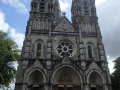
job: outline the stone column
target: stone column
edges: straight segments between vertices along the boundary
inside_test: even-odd
[[[108,90],[108,85],[104,85],[104,90]]]
[[[91,90],[89,88],[89,84],[88,86],[86,83],[85,88],[84,90]]]
[[[30,90],[26,87],[28,86],[24,84],[23,87],[23,89],[21,90]]]
[[[49,69],[51,66],[51,57],[52,47],[51,34],[51,23],[49,26],[49,35],[47,45],[47,65]]]
[[[45,83],[44,88],[44,90],[48,90],[48,87]]]
[[[52,90],[52,85],[47,85],[47,90]]]

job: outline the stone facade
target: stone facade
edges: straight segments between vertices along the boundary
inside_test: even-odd
[[[108,65],[105,52],[101,34],[96,13],[95,0],[72,0],[72,5],[71,9],[72,21],[69,21],[64,14],[62,16],[60,9],[59,3],[58,0],[31,0],[31,4],[30,17],[27,25],[26,30],[25,38],[22,50],[21,58],[20,58],[17,72],[16,77],[16,79],[15,90],[111,90],[111,83]]]

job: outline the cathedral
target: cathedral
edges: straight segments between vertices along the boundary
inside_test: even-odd
[[[20,59],[18,63],[18,69],[16,75],[16,77],[15,90],[112,90],[111,87],[111,82],[110,75],[108,67],[108,64],[103,43],[102,42],[102,38],[97,16],[96,11],[95,0],[72,0],[71,11],[71,22],[65,15],[65,13],[61,13],[59,2],[59,0],[31,0],[31,7],[29,19],[27,23],[26,31],[25,35],[25,39],[23,43],[22,51]]]

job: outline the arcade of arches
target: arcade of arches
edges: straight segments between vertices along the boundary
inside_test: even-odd
[[[52,80],[51,81],[52,85],[51,83],[51,89],[49,90],[84,90],[82,89],[84,85],[83,84],[83,77],[79,77],[82,76],[78,74],[78,72],[73,69],[69,67],[64,67],[59,69],[55,72],[54,72],[52,77],[51,78]],[[27,87],[28,89],[26,90],[45,90],[45,86],[46,84],[44,82],[43,74],[39,71],[37,70],[35,71],[31,74],[29,78],[29,82]],[[89,85],[88,83],[89,90],[104,90],[104,87],[101,85],[103,85],[102,83],[102,79],[100,75],[96,72],[95,71],[91,73],[89,77]]]

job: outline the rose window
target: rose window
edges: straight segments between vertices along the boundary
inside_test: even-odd
[[[65,57],[65,56],[72,57],[73,56],[73,52],[74,48],[72,44],[69,42],[62,41],[57,47],[57,51],[60,56]]]

